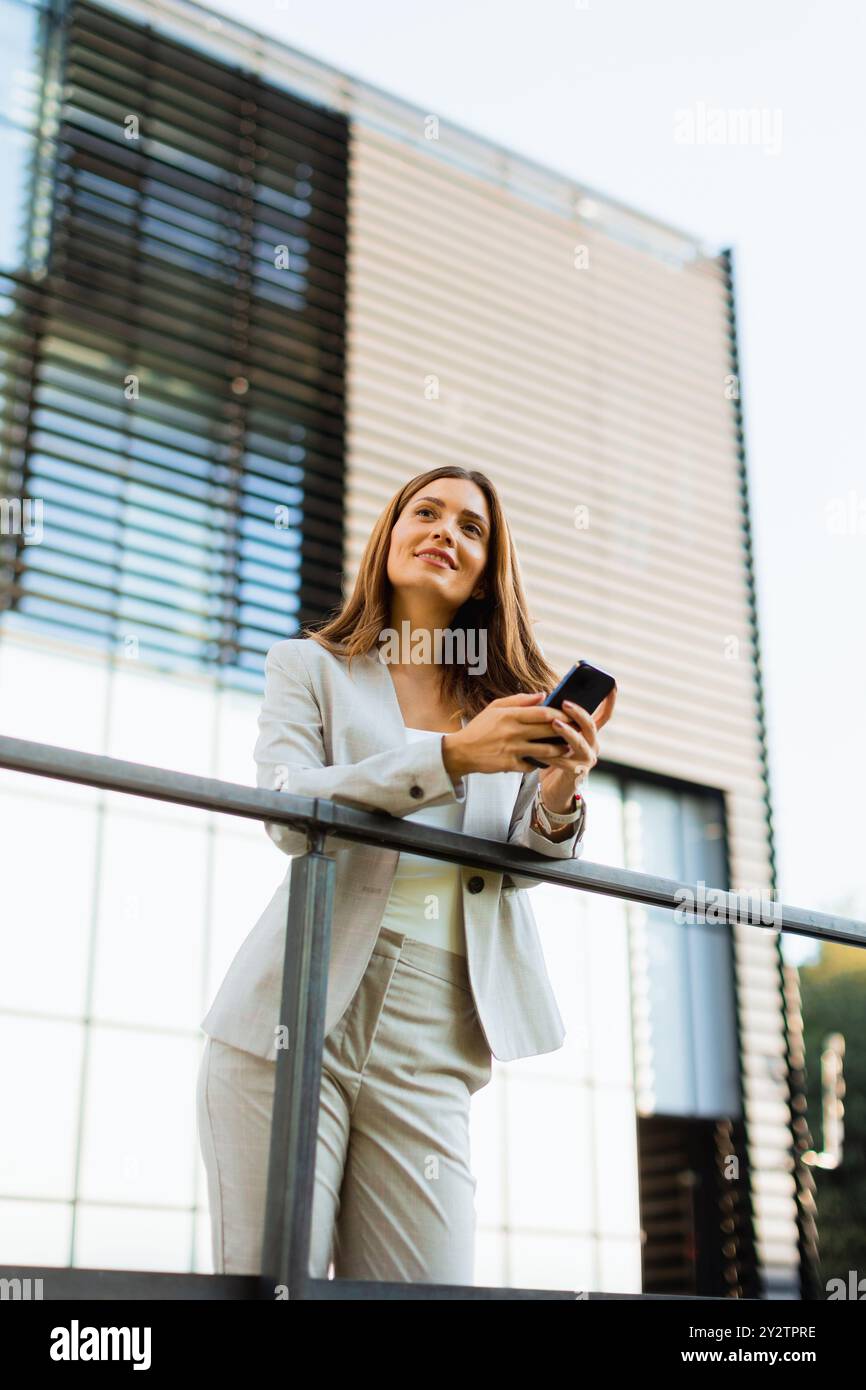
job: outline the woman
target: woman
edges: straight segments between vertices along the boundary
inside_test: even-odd
[[[512,541],[496,490],[483,473],[445,466],[412,478],[391,500],[371,533],[351,599],[337,616],[303,638],[278,642],[267,652],[265,693],[255,751],[258,787],[320,797],[518,845],[551,857],[572,858],[582,850],[586,806],[578,789],[599,756],[597,730],[611,717],[615,693],[592,716],[573,706],[564,720],[539,703],[558,680],[534,642]],[[490,1081],[492,1062],[556,1050],[565,1038],[530,906],[521,890],[540,882],[332,838],[336,865],[309,1273],[361,1279],[472,1284],[475,1182],[469,1163],[469,1098]],[[202,1027],[208,1036],[199,1073],[196,1113],[208,1181],[215,1272],[256,1274],[260,1269],[290,871],[237,954]],[[288,856],[307,852],[305,834],[267,822],[269,836]],[[455,635],[466,642],[456,657],[446,643]],[[546,764],[540,771],[522,760],[526,754]],[[398,645],[394,635],[431,647]]]

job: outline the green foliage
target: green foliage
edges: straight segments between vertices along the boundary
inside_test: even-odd
[[[848,1278],[848,1270],[858,1271],[858,1278],[866,1277],[866,948],[825,943],[819,962],[799,969],[804,1027],[809,1125],[815,1150],[823,1148],[820,1055],[827,1034],[839,1031],[845,1039],[844,1072],[845,1078],[843,1156],[839,1169],[815,1168],[817,1213],[822,1284],[832,1277]]]

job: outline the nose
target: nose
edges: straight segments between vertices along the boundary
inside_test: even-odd
[[[440,522],[440,528],[434,533],[433,540],[434,543],[441,544],[442,548],[452,552],[455,548],[455,544],[448,524],[444,522]]]
[[[452,565],[456,566],[457,564],[455,545],[445,533],[441,532],[435,535],[431,543],[446,553],[451,561]]]

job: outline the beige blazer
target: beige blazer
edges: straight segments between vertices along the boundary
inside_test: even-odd
[[[463,834],[525,846],[545,857],[572,858],[581,854],[586,816],[579,817],[573,836],[558,843],[530,828],[539,770],[467,774],[456,788],[442,760],[442,734],[409,742],[391,673],[375,649],[349,666],[309,638],[280,640],[268,650],[265,666],[266,683],[255,750],[257,786],[403,816],[424,807],[465,800]],[[468,969],[478,1016],[492,1054],[503,1062],[561,1048],[566,1033],[547,972],[527,891],[541,880],[461,866]],[[238,951],[201,1027],[211,1037],[275,1061],[291,872],[292,865]],[[336,862],[325,1028],[326,1035],[343,1016],[366,970],[385,911],[398,859],[398,850],[330,839],[325,850]],[[268,822],[264,827],[275,844],[289,857],[307,852],[305,834]]]

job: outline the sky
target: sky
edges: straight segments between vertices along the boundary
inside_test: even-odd
[[[863,223],[861,90],[866,8],[841,0],[730,0],[725,4],[662,0],[648,6],[635,0],[440,0],[431,6],[397,0],[211,0],[207,8],[227,15],[705,241],[710,246],[735,250],[739,341],[780,896],[786,902],[866,919],[866,523],[866,351],[866,260],[861,243]],[[762,112],[757,140],[682,143],[677,112],[713,110]]]

